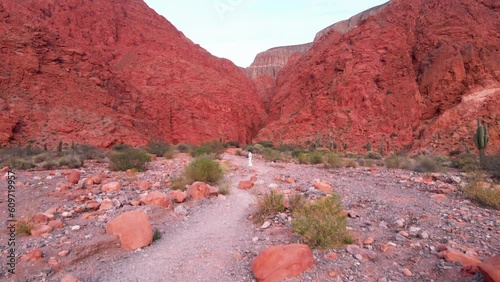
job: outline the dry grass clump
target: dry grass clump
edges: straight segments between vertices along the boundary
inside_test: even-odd
[[[305,242],[313,248],[318,248],[325,249],[337,247],[352,241],[349,233],[347,229],[347,221],[346,216],[341,213],[343,209],[340,200],[340,196],[333,194],[311,203],[306,204],[293,212],[295,218],[292,224],[294,231],[303,236]]]

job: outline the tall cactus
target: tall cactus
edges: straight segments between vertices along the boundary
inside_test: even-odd
[[[486,159],[485,150],[489,141],[488,129],[486,124],[481,124],[481,122],[479,118],[477,121],[477,129],[475,134],[474,135],[474,140],[475,144],[479,151],[480,162],[482,167],[484,168],[486,164]]]

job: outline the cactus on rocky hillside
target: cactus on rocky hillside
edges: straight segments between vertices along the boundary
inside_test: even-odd
[[[477,129],[475,134],[474,135],[474,140],[475,144],[479,151],[479,155],[481,164],[484,168],[486,160],[485,151],[487,147],[489,140],[488,129],[486,124],[481,124],[481,122],[479,118],[477,121]]]

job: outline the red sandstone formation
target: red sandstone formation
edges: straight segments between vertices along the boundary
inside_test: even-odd
[[[386,152],[404,149],[436,148],[443,151],[463,150],[465,145],[473,148],[472,136],[476,125],[476,118],[480,118],[488,124],[490,131],[489,151],[497,152],[500,148],[500,45],[498,20],[500,16],[500,5],[495,1],[462,1],[444,0],[422,1],[394,0],[387,5],[377,9],[375,15],[362,19],[357,26],[343,33],[334,28],[322,37],[301,57],[294,63],[289,63],[280,73],[276,82],[267,126],[258,133],[258,140],[282,140],[286,143],[303,143],[320,141],[323,147],[336,142],[339,147],[345,142],[349,150],[362,151],[368,139],[375,151],[382,146]]]
[[[2,47],[0,70],[0,144],[24,142],[34,138],[40,146],[46,143],[53,147],[61,139],[68,144],[72,141],[108,147],[116,143],[142,144],[153,138],[162,139],[171,143],[186,142],[196,143],[217,138],[248,142],[263,125],[265,118],[264,108],[251,81],[246,77],[245,73],[228,60],[215,58],[199,46],[194,44],[165,19],[157,14],[141,0],[63,0],[40,1],[31,0],[27,1],[3,1],[0,5],[0,43]]]

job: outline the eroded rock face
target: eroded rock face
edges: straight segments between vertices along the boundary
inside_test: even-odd
[[[40,147],[45,143],[54,148],[61,138],[64,143],[87,143],[101,147],[109,147],[116,143],[123,142],[133,145],[144,144],[152,138],[159,138],[171,143],[188,142],[195,143],[221,138],[247,143],[255,135],[265,119],[264,107],[256,94],[254,86],[245,73],[228,60],[216,58],[188,39],[164,18],[157,14],[141,0],[104,0],[36,1],[31,0],[22,2],[4,1],[0,4],[0,33],[7,35],[0,38],[0,42],[4,49],[0,56],[0,85],[9,91],[0,91],[0,144],[24,142],[34,138]]]
[[[265,51],[258,54],[251,65],[245,69],[250,78],[254,79],[260,76],[265,76],[276,77],[280,69],[284,67],[287,63],[290,57],[295,54],[302,54],[306,52],[311,47],[312,43],[308,43],[306,44],[277,47]]]
[[[375,14],[359,21],[355,28],[344,29],[340,32],[334,29],[319,38],[311,48],[295,62],[287,64],[280,72],[275,83],[267,126],[259,132],[257,140],[272,140],[277,144],[280,138],[286,143],[305,144],[319,139],[321,146],[328,147],[335,142],[340,149],[345,142],[349,151],[363,151],[368,138],[375,150],[383,148],[385,152],[409,148],[415,150],[423,148],[445,151],[464,150],[465,145],[474,149],[472,138],[479,117],[490,127],[490,138],[489,151],[494,153],[500,150],[500,60],[500,44],[498,20],[500,13],[500,8],[491,1],[410,1],[400,0],[391,2],[377,10]]]

